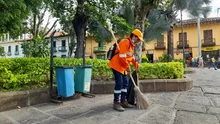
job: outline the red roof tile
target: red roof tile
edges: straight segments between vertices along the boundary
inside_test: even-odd
[[[205,24],[216,23],[220,23],[220,17],[217,17],[213,18],[201,18],[200,20],[200,24]],[[183,26],[188,26],[197,25],[197,18],[193,19],[183,20],[182,24],[183,22]],[[181,22],[177,22],[175,25],[175,27],[181,27]]]
[[[66,32],[56,32],[54,35],[54,37],[56,37],[65,36],[69,34]],[[47,38],[50,37],[51,33],[48,33],[46,36]]]

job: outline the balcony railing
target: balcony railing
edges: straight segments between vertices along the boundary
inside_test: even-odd
[[[57,51],[57,47],[53,47],[53,52],[56,53]]]
[[[106,46],[101,46],[103,47],[95,47],[93,48],[94,52],[106,52],[107,50],[106,51]]]
[[[19,55],[19,51],[15,51],[15,55]]]
[[[7,56],[11,56],[12,54],[13,53],[9,52],[8,51]]]
[[[155,50],[162,50],[166,49],[165,42],[158,42],[154,44],[155,46]]]
[[[217,45],[216,44],[215,38],[211,38],[209,39],[203,39],[201,40],[202,44],[202,47],[213,46]]]
[[[183,42],[181,41],[177,41],[177,47],[178,49],[182,49],[183,47]],[[184,48],[189,48],[189,41],[188,40],[184,40]]]
[[[65,46],[60,46],[59,48],[58,46],[58,50],[61,52],[67,52],[67,47]]]

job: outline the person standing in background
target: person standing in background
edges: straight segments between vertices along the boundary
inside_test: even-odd
[[[216,66],[215,65],[215,61],[216,61],[214,57],[214,55],[210,60],[210,64],[209,69],[212,67],[214,67],[215,70],[217,70]]]

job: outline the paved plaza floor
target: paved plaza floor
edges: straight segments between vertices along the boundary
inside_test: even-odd
[[[186,78],[193,79],[194,86],[192,90],[181,92],[169,92],[147,93],[145,94],[153,104],[149,108],[145,110],[139,110],[135,108],[130,109],[126,109],[125,112],[118,112],[112,109],[112,103],[113,95],[98,95],[94,98],[79,97],[79,99],[66,101],[61,105],[56,104],[52,103],[48,103],[12,110],[8,111],[0,112],[0,124],[219,124],[220,122],[220,70],[209,69],[205,68],[204,69],[194,68],[196,72],[193,74],[185,74]]]

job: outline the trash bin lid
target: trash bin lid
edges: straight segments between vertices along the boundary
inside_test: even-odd
[[[80,66],[74,66],[77,68],[92,68],[92,65],[83,65],[85,66],[82,65]]]
[[[73,66],[55,66],[55,68],[64,68],[68,69],[69,68],[73,69]]]

